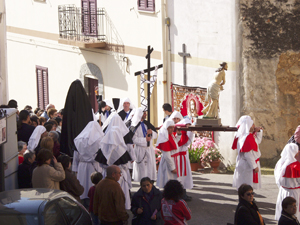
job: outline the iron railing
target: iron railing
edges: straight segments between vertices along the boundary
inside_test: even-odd
[[[98,8],[93,12],[88,12],[82,8],[78,7],[74,5],[59,5],[58,8],[59,30],[59,37],[63,39],[88,43],[105,42],[110,50],[120,52],[124,52],[124,45],[119,35],[107,13],[104,8]]]

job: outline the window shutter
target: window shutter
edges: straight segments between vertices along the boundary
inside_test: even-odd
[[[139,10],[150,11],[155,12],[155,0],[138,0],[137,5],[138,3],[138,8]]]
[[[97,0],[81,0],[82,12],[82,32],[86,35],[97,36]]]
[[[46,107],[49,103],[49,99],[48,80],[48,68],[43,67],[39,66],[36,66],[37,85],[37,93],[38,107],[45,109]]]

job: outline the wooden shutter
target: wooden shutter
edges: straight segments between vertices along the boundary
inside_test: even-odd
[[[97,0],[81,0],[82,12],[82,31],[84,34],[85,35],[97,36]]]
[[[138,7],[139,10],[150,11],[155,12],[155,0],[139,0],[137,1]]]
[[[39,66],[36,66],[37,85],[37,97],[38,107],[40,107],[42,109],[46,109],[46,107],[49,103],[49,99],[48,82],[48,68],[43,67]]]

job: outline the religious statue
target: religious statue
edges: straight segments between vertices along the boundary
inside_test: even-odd
[[[188,110],[188,114],[190,119],[193,121],[193,117],[194,118],[198,117],[196,103],[194,99],[191,99],[189,103]]]
[[[208,86],[207,90],[206,99],[209,103],[202,111],[203,115],[204,114],[203,118],[218,118],[219,100],[219,92],[223,90],[223,86],[225,83],[225,70],[227,70],[228,66],[226,62],[222,62],[224,63],[221,63],[219,68],[216,71],[215,75],[214,80],[209,83]]]

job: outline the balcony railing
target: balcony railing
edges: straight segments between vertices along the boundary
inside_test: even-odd
[[[120,52],[124,52],[124,45],[119,35],[112,22],[108,16],[106,10],[102,8],[95,9],[94,12],[83,9],[74,5],[58,5],[59,29],[59,43],[74,45],[83,48],[102,48],[114,51]]]

